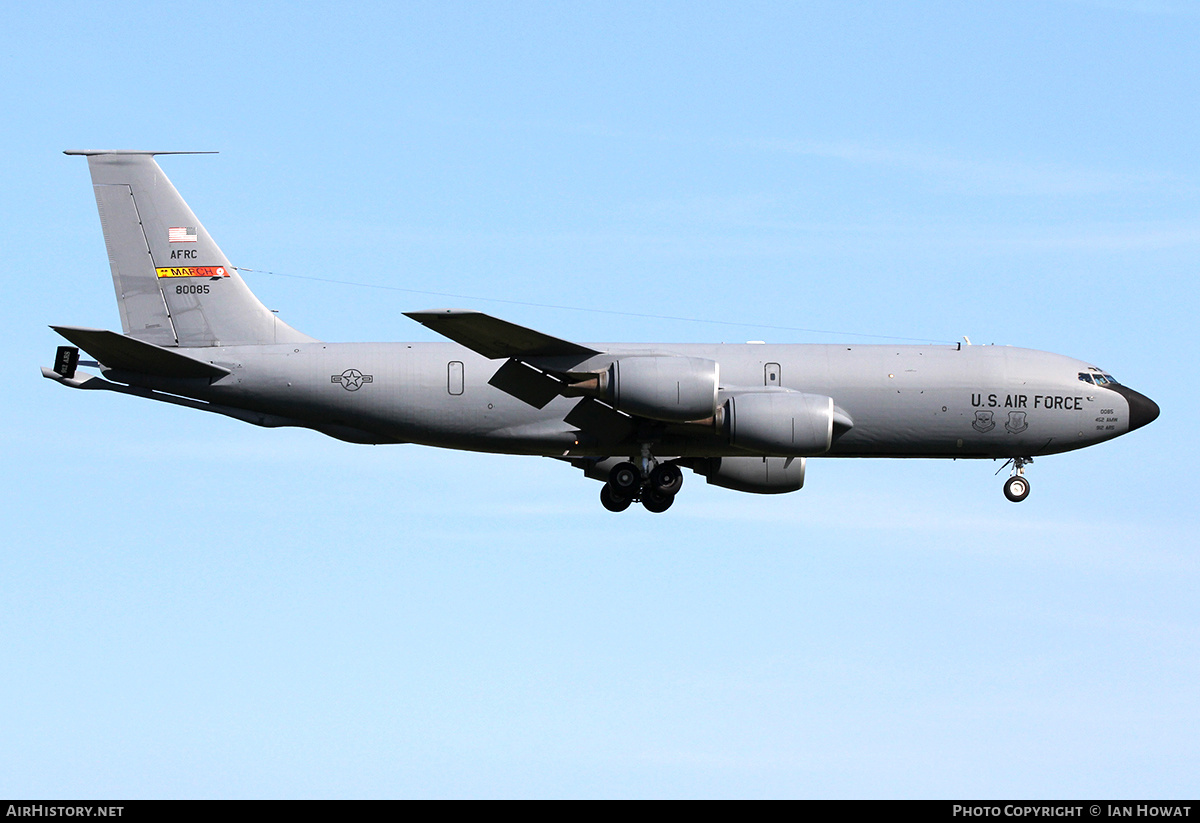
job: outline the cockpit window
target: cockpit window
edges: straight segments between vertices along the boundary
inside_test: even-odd
[[[1119,385],[1117,380],[1110,375],[1093,366],[1089,366],[1088,371],[1079,373],[1078,377],[1080,381],[1100,386],[1111,385]]]

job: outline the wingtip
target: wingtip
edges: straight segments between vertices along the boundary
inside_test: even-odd
[[[481,314],[478,311],[466,309],[443,308],[409,312],[403,312],[404,315],[419,322],[424,319],[435,317],[451,316],[472,315]]]
[[[156,156],[163,155],[215,154],[219,151],[159,151],[137,150],[63,150],[64,154],[70,156],[124,155]]]

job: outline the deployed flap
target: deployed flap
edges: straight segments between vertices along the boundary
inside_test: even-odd
[[[73,327],[50,326],[59,334],[94,357],[107,368],[160,377],[183,378],[218,378],[230,374],[229,369],[193,359],[173,348],[169,349],[110,331]]]
[[[614,443],[619,442],[631,436],[634,430],[634,424],[631,418],[592,398],[583,398],[564,419],[569,425],[574,426],[606,443]]]
[[[541,409],[558,396],[563,384],[559,381],[518,360],[510,359],[494,373],[488,383],[536,408]]]
[[[600,353],[595,350],[567,341],[478,312],[467,310],[448,309],[404,313],[409,317],[444,336],[490,359],[513,358],[524,359],[536,357],[565,356],[590,356]]]

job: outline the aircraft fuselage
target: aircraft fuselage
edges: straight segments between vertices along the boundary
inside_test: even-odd
[[[1010,347],[976,346],[597,344],[595,348],[635,355],[649,352],[711,359],[719,364],[722,391],[774,386],[832,397],[854,423],[824,454],[847,457],[1003,458],[1061,453],[1115,437],[1131,430],[1130,390],[1082,382],[1078,376],[1091,368],[1087,363],[1057,354]],[[488,452],[559,456],[610,455],[613,444],[590,443],[564,420],[578,399],[560,396],[539,410],[488,383],[501,364],[452,343],[302,343],[291,345],[215,348],[190,352],[232,372],[214,383],[121,376],[122,381],[287,419],[308,427],[340,427],[362,433],[363,442],[405,442]],[[745,454],[700,427],[665,426],[656,438],[656,453],[686,456]]]

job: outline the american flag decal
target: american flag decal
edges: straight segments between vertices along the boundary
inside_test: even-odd
[[[197,242],[197,233],[195,227],[168,227],[168,240],[171,243],[188,242]]]

